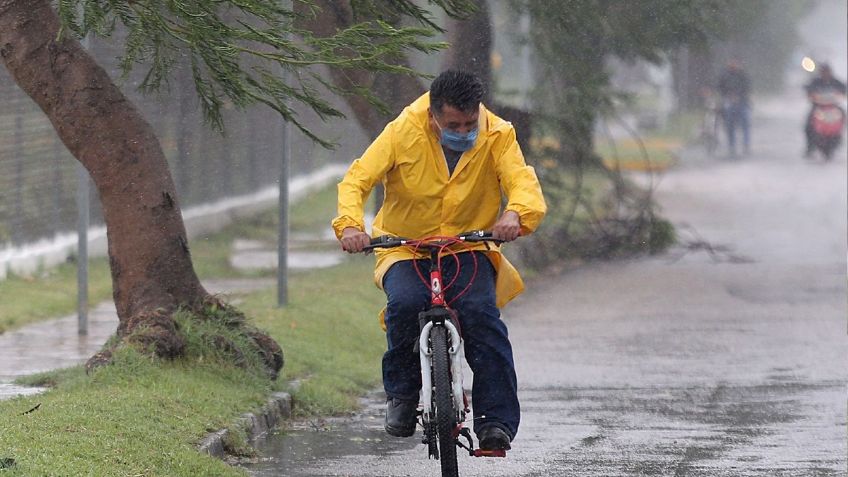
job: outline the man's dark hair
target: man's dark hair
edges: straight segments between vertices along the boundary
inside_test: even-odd
[[[441,114],[443,105],[447,104],[465,113],[476,111],[484,95],[485,90],[482,81],[475,75],[467,72],[456,70],[445,70],[432,83],[430,87],[430,108],[436,113]]]

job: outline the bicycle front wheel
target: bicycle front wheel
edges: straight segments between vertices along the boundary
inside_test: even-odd
[[[430,335],[432,351],[433,383],[434,388],[433,397],[437,427],[440,459],[443,477],[458,477],[458,473],[455,432],[457,423],[457,413],[451,393],[452,385],[448,339],[448,329],[443,326],[433,326]],[[459,369],[454,372],[461,372]]]

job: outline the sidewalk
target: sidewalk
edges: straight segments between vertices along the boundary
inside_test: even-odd
[[[35,394],[44,390],[40,388],[15,386],[12,381],[21,376],[82,364],[99,349],[116,330],[118,322],[117,312],[112,302],[104,302],[90,310],[88,321],[88,335],[82,336],[78,335],[77,319],[76,315],[46,321],[27,326],[17,330],[0,334],[0,399],[6,399],[19,395]],[[271,278],[257,278],[253,279],[226,279],[204,280],[204,285],[210,293],[232,295],[250,292],[274,286],[275,280]]]

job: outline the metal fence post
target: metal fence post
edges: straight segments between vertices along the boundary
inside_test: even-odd
[[[280,160],[279,199],[279,219],[278,242],[277,289],[278,307],[282,307],[288,304],[288,263],[287,259],[288,249],[289,221],[289,184],[291,153],[291,129],[288,121],[283,120],[281,133],[282,141],[282,148]],[[281,75],[282,81],[287,82],[289,78],[287,70],[284,66]],[[291,2],[286,3],[291,7]]]
[[[76,198],[78,214],[77,226],[78,230],[78,249],[77,272],[78,296],[78,334],[83,336],[88,334],[88,310],[89,306],[88,283],[88,232],[90,221],[90,196],[89,175],[82,163],[78,162],[77,166],[77,191]],[[83,49],[89,50],[89,43],[87,35],[81,42]]]
[[[15,175],[18,179],[15,183],[15,210],[14,215],[16,224],[11,228],[11,235],[12,243],[18,245],[25,242],[26,233],[23,229],[27,224],[23,222],[24,212],[24,183],[21,179],[24,174],[24,165],[25,161],[24,154],[23,121],[23,111],[19,104],[16,110],[15,121],[14,149],[15,163]]]
[[[289,176],[291,148],[291,128],[287,121],[283,121],[281,161],[279,185],[279,220],[278,243],[278,306],[282,307],[288,303],[287,282],[288,263],[287,259],[288,249],[289,221]]]
[[[88,172],[82,164],[77,164],[77,193],[76,198],[78,213],[78,249],[77,272],[78,296],[78,335],[87,335],[88,330],[88,231],[90,218],[89,213],[89,179]]]

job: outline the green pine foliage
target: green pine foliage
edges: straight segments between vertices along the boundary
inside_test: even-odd
[[[541,147],[534,147],[530,154],[548,198],[549,210],[545,225],[536,238],[532,237],[525,248],[528,263],[544,264],[571,257],[609,257],[636,252],[657,253],[674,241],[669,225],[656,216],[650,192],[635,186],[617,171],[606,167],[596,152],[594,137],[598,118],[615,116],[616,107],[629,99],[613,87],[608,62],[612,57],[628,62],[644,61],[662,63],[667,52],[683,45],[702,45],[724,28],[722,11],[734,2],[727,0],[635,0],[631,1],[591,0],[552,2],[541,0],[510,0],[513,14],[529,17],[530,27],[520,40],[534,51],[536,84],[533,91],[534,133],[539,136]]]
[[[228,104],[240,109],[255,104],[267,105],[315,141],[329,148],[331,144],[315,135],[300,122],[294,108],[294,103],[303,103],[323,119],[343,115],[327,101],[327,92],[362,95],[379,108],[385,107],[378,97],[358,86],[342,89],[325,80],[318,65],[343,70],[359,70],[421,76],[418,72],[390,61],[413,50],[426,53],[445,48],[446,44],[431,40],[438,28],[428,10],[409,0],[357,0],[352,3],[358,22],[327,37],[320,37],[296,25],[305,18],[334,14],[323,11],[310,1],[294,0],[307,14],[287,2],[276,0],[59,0],[58,10],[64,26],[62,34],[112,36],[120,29],[126,44],[120,65],[125,76],[140,64],[147,70],[139,89],[148,92],[167,87],[170,74],[177,67],[189,67],[206,121],[219,130],[225,129],[221,110]],[[430,0],[451,16],[460,16],[474,10],[469,0]],[[413,19],[419,26],[397,26],[391,20],[406,17]]]

